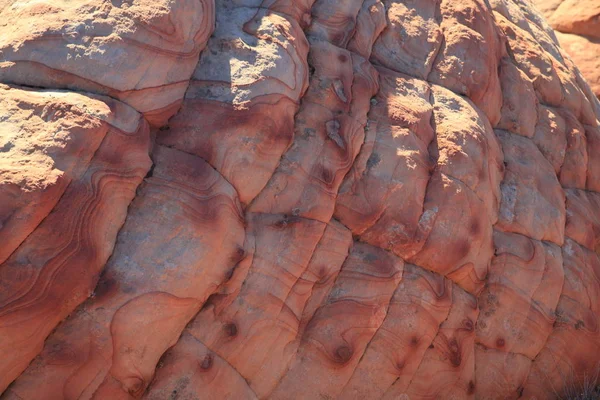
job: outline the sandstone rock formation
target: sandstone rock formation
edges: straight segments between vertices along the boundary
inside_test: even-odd
[[[573,59],[579,69],[590,85],[595,94],[600,98],[600,3],[594,0],[533,0],[534,3],[547,19],[549,23],[556,31],[556,37],[562,46]]]
[[[557,40],[551,28],[527,0],[92,0],[78,1],[0,0],[0,363],[1,400],[70,399],[550,399],[590,377],[600,365],[600,102]],[[588,34],[593,18],[569,22],[575,34]]]
[[[129,104],[144,115],[149,122],[160,125],[167,121],[179,108],[200,53],[211,33],[214,19],[214,2],[194,0],[181,1],[159,0],[146,2],[133,0],[23,1],[3,0],[0,4],[0,27],[2,34],[0,41],[0,82],[75,90],[104,94]]]

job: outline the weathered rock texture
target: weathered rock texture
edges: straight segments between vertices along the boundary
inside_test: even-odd
[[[162,124],[178,110],[190,77],[197,63],[199,54],[206,44],[214,22],[214,2],[210,0],[85,0],[21,1],[1,0],[0,5],[0,82],[88,91],[108,95],[125,102],[144,114],[151,123]]]
[[[547,19],[549,23],[556,31],[556,37],[562,46],[573,59],[584,77],[589,83],[594,93],[600,98],[600,2],[593,0],[533,0],[534,3]]]
[[[92,0],[78,1],[0,0],[0,396],[1,400],[72,399],[549,399],[590,376],[600,365],[600,104],[548,25],[527,0]],[[599,31],[593,0],[578,15],[570,0],[549,5],[551,21],[575,34],[592,36]]]

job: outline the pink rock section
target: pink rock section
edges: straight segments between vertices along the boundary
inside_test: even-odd
[[[2,234],[7,236],[6,260],[0,267],[0,351],[4,356],[0,368],[0,387],[5,387],[22,372],[44,346],[44,341],[57,325],[93,292],[100,274],[113,250],[116,236],[126,217],[128,205],[135,196],[137,187],[152,164],[147,152],[150,146],[148,123],[134,110],[110,98],[54,91],[31,91],[3,85],[2,94],[7,116],[4,148],[9,153],[2,165],[4,207],[12,207],[4,213]],[[21,195],[15,198],[15,187]]]
[[[589,83],[593,92],[600,98],[600,4],[594,0],[532,0],[535,5],[547,19],[550,26],[556,30],[556,37],[561,45],[572,58],[583,76]]]
[[[580,385],[600,367],[600,104],[577,67],[561,48],[551,28],[529,2],[522,0],[241,0],[65,1],[0,1],[0,286],[0,400],[84,399],[550,399],[563,392],[566,385]],[[594,4],[556,0],[542,10],[575,35],[594,36]]]
[[[212,31],[214,22],[214,0],[86,0],[74,2],[68,0],[42,1],[22,1],[3,1],[0,5],[0,27],[2,34],[0,41],[0,81],[31,86],[60,88],[104,94],[123,101],[142,113],[151,124],[161,126],[176,112],[180,105],[201,51]]]

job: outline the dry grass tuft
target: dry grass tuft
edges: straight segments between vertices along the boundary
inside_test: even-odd
[[[558,398],[562,400],[600,400],[600,386],[598,386],[600,374],[600,363],[595,372],[589,375],[588,374],[584,375],[582,383],[566,383],[563,395]],[[568,381],[571,382],[576,382],[575,378]]]

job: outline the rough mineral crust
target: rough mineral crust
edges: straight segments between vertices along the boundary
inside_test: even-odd
[[[600,36],[597,1],[539,1],[557,34],[527,0],[0,0],[0,400],[86,399],[550,399],[592,377],[600,366],[600,115],[593,51]]]
[[[560,44],[572,58],[583,76],[588,81],[593,92],[600,98],[600,3],[595,0],[533,0],[535,5],[547,19],[549,24],[556,30],[555,34]]]

